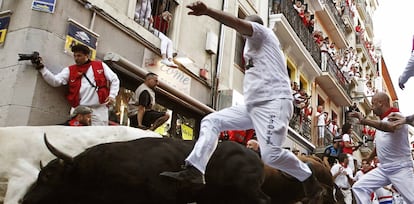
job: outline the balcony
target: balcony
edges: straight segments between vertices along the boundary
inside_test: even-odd
[[[372,38],[374,35],[373,27],[373,23],[371,15],[367,10],[367,7],[366,0],[357,0],[356,5],[357,9],[362,21],[364,22],[364,26],[370,38]]]
[[[326,0],[324,5],[324,9],[318,11],[314,11],[317,18],[317,20],[322,26],[329,37],[335,43],[338,48],[344,48],[348,47],[348,45],[345,34],[346,32],[346,25],[342,18],[340,16],[332,0]]]
[[[317,44],[315,43],[312,35],[308,29],[303,23],[297,12],[294,9],[290,1],[282,1],[280,7],[280,13],[274,14],[269,15],[269,27],[274,30],[281,44],[282,48],[287,56],[295,62],[298,66],[299,70],[305,74],[307,78],[312,79],[319,75],[320,71],[319,67],[321,63],[320,50]]]
[[[342,17],[344,21],[346,27],[345,28],[348,33],[352,33],[350,32],[354,31],[354,27],[356,26],[355,21],[355,13],[351,10],[349,6],[345,6],[345,9],[343,14]]]
[[[376,67],[376,62],[375,62],[371,53],[367,48],[367,44],[368,42],[364,40],[359,36],[356,36],[356,46],[357,52],[362,54],[361,59],[362,63],[367,63],[367,69],[372,69]]]
[[[312,143],[311,132],[311,120],[306,118],[302,115],[301,117],[299,116],[294,115],[292,119],[290,121],[288,131],[288,136],[297,141],[300,141],[301,144],[305,146],[309,149],[313,151],[315,149],[315,145]]]
[[[330,55],[327,54],[326,61],[326,71],[323,71],[321,76],[316,77],[316,81],[334,103],[340,106],[348,106],[352,103],[350,95],[349,83]]]

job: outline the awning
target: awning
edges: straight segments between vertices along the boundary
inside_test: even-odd
[[[176,102],[197,112],[204,115],[215,111],[215,110],[206,105],[202,103],[196,99],[177,90],[164,82],[160,81],[158,86],[156,87],[156,91],[161,93],[167,96]],[[134,64],[118,54],[110,52],[104,56],[104,61],[109,61],[119,66],[115,68],[125,72],[125,70],[129,72],[134,74],[139,77],[144,78],[148,71]]]

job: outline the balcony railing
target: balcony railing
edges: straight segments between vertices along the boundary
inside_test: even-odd
[[[311,32],[309,30],[304,24],[301,19],[297,12],[293,7],[293,4],[289,1],[281,1],[280,10],[280,11],[286,18],[303,44],[309,52],[314,60],[320,67],[321,63],[321,56],[319,47],[315,42]]]
[[[330,55],[328,55],[327,60],[327,70],[329,73],[342,88],[343,89],[345,93],[347,93],[350,98],[350,92],[349,83],[347,79],[337,65]]]
[[[319,138],[319,132],[318,134],[319,129],[317,126],[317,132],[316,130],[317,136],[317,141],[316,143],[317,147],[325,147],[331,144],[332,144],[333,139],[334,137],[333,133],[326,127],[324,129],[324,134],[323,138]]]
[[[295,115],[294,115],[292,119],[290,121],[289,126],[293,129],[300,135],[307,140],[311,142],[311,120],[303,116]]]
[[[337,25],[342,33],[346,33],[346,26],[340,14],[336,8],[335,4],[334,4],[333,0],[326,0],[326,4],[328,9],[331,13],[335,19],[337,23]]]

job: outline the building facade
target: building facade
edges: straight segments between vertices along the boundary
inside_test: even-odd
[[[0,19],[9,19],[6,29],[2,30],[0,57],[3,63],[0,67],[0,84],[3,88],[0,101],[0,126],[31,125],[48,125],[61,123],[67,119],[70,108],[64,97],[66,87],[56,88],[50,87],[28,61],[18,61],[18,53],[30,53],[38,51],[51,71],[57,73],[64,67],[74,63],[69,46],[74,42],[87,44],[93,50],[93,57],[106,62],[118,75],[121,81],[121,88],[116,105],[112,109],[112,120],[123,125],[128,125],[126,110],[128,99],[147,73],[153,72],[159,75],[160,84],[156,91],[157,97],[157,108],[171,113],[172,119],[159,130],[161,134],[189,139],[197,138],[200,119],[210,112],[243,102],[242,87],[244,64],[242,57],[244,43],[243,36],[210,18],[189,16],[185,7],[191,0],[155,0],[148,4],[146,0],[119,0],[19,1],[6,0],[0,2]],[[350,122],[345,113],[354,105],[368,116],[370,112],[370,99],[376,90],[386,90],[396,103],[398,99],[388,77],[383,76],[387,69],[374,42],[372,15],[379,4],[374,0],[278,1],[240,0],[236,1],[208,1],[209,6],[243,18],[248,15],[259,14],[278,37],[287,60],[287,67],[292,83],[305,92],[309,98],[291,121],[285,148],[297,149],[306,154],[319,151],[330,142],[336,133],[329,130],[329,125],[334,119],[339,127],[346,122]],[[161,64],[161,48],[160,31],[172,41],[175,64],[179,65],[178,70]],[[168,11],[172,20],[158,32],[143,15],[159,16]],[[364,127],[354,124],[353,137],[356,142],[364,140]],[[318,112],[326,112],[326,124],[321,136],[316,116]]]

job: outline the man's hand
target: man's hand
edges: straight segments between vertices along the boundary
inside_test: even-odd
[[[193,11],[188,12],[188,15],[192,15],[199,16],[204,15],[206,14],[208,9],[206,5],[202,2],[201,1],[197,1],[193,3],[186,6],[188,8],[192,10]]]
[[[111,105],[115,103],[115,99],[111,97],[107,97],[107,98],[104,103],[108,105]]]
[[[360,124],[363,119],[364,121],[364,118],[362,114],[359,112],[353,111],[347,114],[351,117],[357,118],[359,121]]]
[[[404,83],[401,82],[401,76],[399,79],[399,83],[398,84],[401,90],[404,90],[405,86]]]
[[[40,70],[40,69],[44,68],[43,59],[40,57],[39,57],[36,59],[31,61],[34,66],[36,70]]]
[[[388,121],[391,122],[392,126],[395,127],[402,125],[406,123],[407,123],[406,119],[407,118],[402,115],[398,113],[394,113],[396,112],[392,113],[388,116]]]

